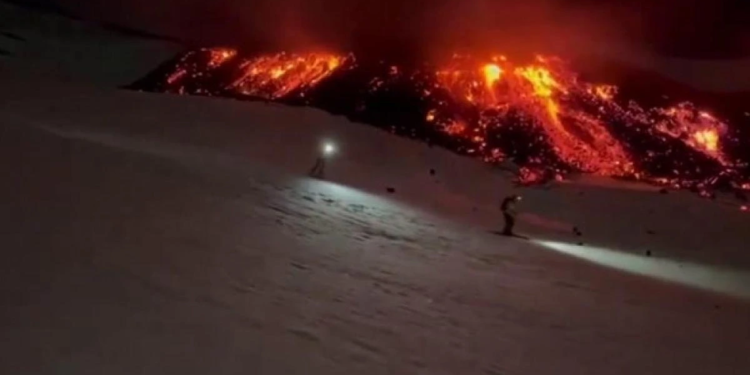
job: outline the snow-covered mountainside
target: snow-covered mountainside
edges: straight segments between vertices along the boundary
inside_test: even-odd
[[[731,205],[681,192],[662,194],[650,186],[587,178],[545,187],[516,189],[507,175],[487,165],[312,109],[225,100],[119,91],[113,87],[145,67],[152,54],[132,55],[134,46],[150,45],[168,55],[172,45],[108,35],[116,41],[86,44],[103,37],[90,29],[81,37],[58,37],[54,45],[62,49],[79,44],[80,56],[60,54],[60,70],[28,69],[22,65],[56,67],[54,58],[41,63],[0,39],[0,48],[13,53],[0,61],[0,174],[7,177],[0,186],[0,304],[0,373],[7,374],[240,374],[742,374],[750,370],[750,238],[748,214]],[[530,241],[500,237],[499,199],[511,193],[523,193],[521,230]],[[326,166],[327,182],[306,177],[323,139],[335,142],[340,150]],[[97,72],[76,68],[95,64],[100,52],[112,48],[139,61],[106,65]],[[39,45],[39,53],[57,56]]]
[[[95,25],[52,14],[41,13],[25,9],[0,1],[0,67],[11,67],[15,70],[42,77],[64,79],[108,86],[115,86],[127,84],[147,73],[147,72],[182,49],[178,45],[164,40],[129,37],[120,31],[103,29]]]

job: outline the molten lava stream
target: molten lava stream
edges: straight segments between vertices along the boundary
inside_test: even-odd
[[[268,99],[277,99],[285,97],[291,93],[311,88],[330,75],[347,61],[347,57],[329,54],[312,53],[303,55],[281,53],[274,55],[260,57],[243,62],[240,66],[241,74],[229,85],[230,89],[236,90],[245,95],[262,97]]]
[[[604,125],[587,114],[569,107],[559,99],[568,95],[570,90],[568,86],[576,82],[559,82],[548,67],[540,65],[545,63],[546,59],[538,57],[535,65],[514,66],[505,58],[494,58],[492,62],[481,63],[459,57],[454,60],[453,65],[438,71],[437,78],[440,87],[450,92],[454,100],[462,100],[484,112],[494,112],[503,117],[507,108],[521,108],[533,119],[532,123],[543,130],[550,145],[560,159],[579,170],[606,175],[624,175],[632,173],[633,168],[631,160],[617,140],[612,136]],[[483,148],[487,146],[481,137],[473,139]],[[497,121],[486,121],[482,124],[503,124],[502,118]],[[446,131],[458,133],[454,124]]]

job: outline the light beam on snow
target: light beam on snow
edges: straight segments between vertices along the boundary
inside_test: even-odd
[[[536,243],[550,249],[598,264],[636,274],[655,278],[701,289],[744,298],[750,298],[750,272],[728,269],[717,266],[710,266],[676,261],[662,258],[646,257],[640,255],[621,252],[605,248],[590,246],[581,246],[569,243],[550,241],[533,241]]]
[[[358,204],[367,206],[393,209],[399,207],[395,203],[377,195],[344,184],[331,181],[324,181],[313,179],[301,179],[296,182],[295,187],[301,190],[317,194],[326,199],[339,202],[342,204]]]

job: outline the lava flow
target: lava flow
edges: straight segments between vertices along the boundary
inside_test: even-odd
[[[270,99],[282,98],[292,92],[312,88],[319,82],[327,77],[346,61],[346,57],[327,54],[315,54],[297,55],[277,54],[279,55],[263,56],[245,61],[240,65],[241,75],[228,87],[244,95],[262,97]]]
[[[236,50],[217,48],[188,52],[133,85],[138,90],[260,99],[314,106],[405,135],[423,139],[493,163],[510,159],[521,166],[520,181],[529,182],[562,177],[573,171],[643,180],[683,188],[707,189],[729,187],[748,190],[747,161],[727,154],[726,142],[737,142],[727,123],[687,101],[669,107],[644,108],[635,102],[619,99],[617,86],[583,82],[559,58],[539,56],[527,64],[518,64],[501,55],[485,58],[455,55],[447,63],[407,68],[395,65],[357,61],[354,56],[323,53],[293,54],[283,53],[250,57],[241,56]]]

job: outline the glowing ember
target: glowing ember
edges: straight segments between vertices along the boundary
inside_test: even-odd
[[[594,85],[589,88],[588,93],[596,96],[604,100],[613,100],[617,92],[617,87],[609,85]]]
[[[197,51],[190,52],[183,56],[177,64],[173,72],[166,79],[168,85],[173,86],[179,86],[183,79],[198,78],[205,75],[209,71],[216,69],[232,58],[236,56],[237,52],[236,50],[221,48],[215,48],[213,49],[201,49]],[[182,92],[181,87],[177,92]]]
[[[412,68],[382,63],[365,67],[355,64],[353,56],[322,53],[294,54],[283,53],[247,58],[230,49],[202,49],[186,54],[170,68],[141,86],[151,90],[208,95],[230,95],[315,105],[335,112],[355,116],[360,121],[371,122],[409,136],[439,141],[442,145],[489,162],[498,162],[509,156],[522,166],[519,182],[533,183],[562,177],[564,173],[575,170],[605,175],[642,179],[676,188],[693,187],[709,196],[706,189],[724,183],[748,191],[750,184],[740,170],[748,165],[729,157],[724,142],[733,140],[727,123],[687,102],[664,108],[644,108],[632,101],[619,100],[617,86],[581,82],[559,58],[538,56],[528,64],[517,64],[501,54],[486,59],[457,55],[442,65]]]
[[[213,49],[209,50],[210,56],[208,64],[209,68],[215,68],[223,64],[228,60],[236,55],[237,51],[229,49]]]
[[[457,136],[461,135],[465,132],[467,128],[466,124],[457,121],[457,122],[450,123],[450,124],[444,127],[444,131],[449,134],[452,135]]]
[[[543,170],[521,167],[517,176],[516,182],[522,185],[530,185],[537,184],[545,180],[545,174]]]
[[[435,110],[431,110],[427,113],[426,117],[426,121],[428,122],[431,122],[435,120],[436,113]]]

